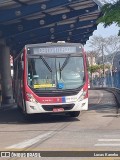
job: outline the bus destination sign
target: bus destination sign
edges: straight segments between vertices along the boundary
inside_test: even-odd
[[[75,46],[71,47],[73,46],[63,47],[59,47],[61,46],[57,47],[45,47],[37,48],[33,48],[33,54],[37,55],[38,54],[65,54],[76,53],[76,47]]]

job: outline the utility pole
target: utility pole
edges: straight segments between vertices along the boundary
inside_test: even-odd
[[[102,88],[104,84],[105,72],[104,59],[104,45],[102,43],[102,58],[103,70],[103,75]]]
[[[110,73],[111,77],[111,87],[114,87],[113,75],[114,63],[115,56],[117,55],[117,52],[113,54],[111,66],[110,72],[111,74]]]

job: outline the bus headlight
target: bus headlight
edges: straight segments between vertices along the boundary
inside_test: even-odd
[[[28,93],[26,93],[27,100],[33,103],[38,103],[36,99],[34,98],[32,94]]]
[[[87,91],[85,91],[87,90],[83,91],[82,95],[80,96],[78,101],[81,101],[86,98]]]

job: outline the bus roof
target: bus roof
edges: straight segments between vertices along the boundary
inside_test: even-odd
[[[25,48],[32,47],[47,46],[45,47],[50,46],[61,46],[59,45],[67,46],[71,46],[69,45],[74,46],[78,46],[82,48],[83,48],[83,45],[80,43],[66,43],[68,42],[63,43],[63,41],[61,42],[55,42],[57,43],[53,42],[40,43],[36,44],[29,44],[25,45]]]

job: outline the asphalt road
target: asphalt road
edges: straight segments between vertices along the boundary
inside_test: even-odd
[[[45,115],[47,114],[33,116],[32,121],[27,121],[23,115],[17,107],[14,107],[11,109],[0,110],[0,150],[3,151],[5,150],[10,151],[33,151],[31,150],[38,151],[111,151],[120,151],[120,119],[119,115],[116,115],[116,104],[114,96],[110,93],[106,91],[94,90],[89,90],[89,110],[81,112],[81,115],[77,118],[72,118],[68,116],[64,115]],[[48,158],[39,158],[40,159],[45,160],[49,159],[51,160],[56,158]],[[58,159],[71,159],[69,160],[76,159],[74,158],[57,158]],[[85,159],[83,158],[76,158],[77,159]],[[7,159],[13,159],[12,157]],[[39,159],[38,158],[34,158],[35,159]],[[34,159],[31,158],[28,159]],[[5,159],[7,158],[2,158]],[[26,158],[21,158],[24,159]]]

